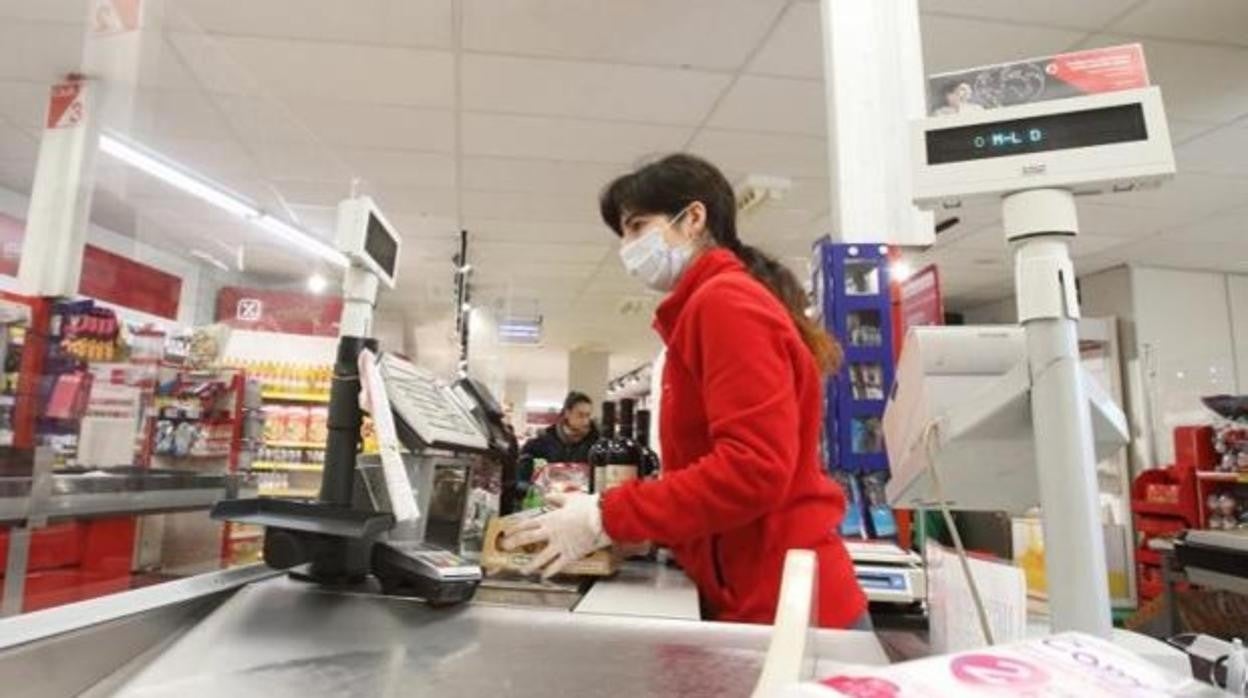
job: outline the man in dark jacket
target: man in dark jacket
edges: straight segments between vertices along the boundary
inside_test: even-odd
[[[535,460],[543,460],[549,463],[587,463],[589,450],[599,437],[592,420],[593,402],[585,393],[573,391],[566,396],[558,421],[525,443],[520,455],[517,484],[522,496],[532,482]]]

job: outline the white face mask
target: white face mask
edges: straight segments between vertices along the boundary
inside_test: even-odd
[[[668,223],[654,225],[633,241],[624,243],[619,250],[620,257],[627,272],[640,280],[651,289],[667,293],[673,288],[687,267],[693,255],[692,245],[688,243],[672,246],[664,239],[663,225],[672,226],[690,209],[686,206]]]

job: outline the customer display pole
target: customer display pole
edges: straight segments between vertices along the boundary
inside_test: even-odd
[[[1069,243],[1078,233],[1077,214],[1072,192],[1062,189],[1036,189],[1008,195],[1003,199],[1003,221],[1006,238],[1014,248],[1018,318],[1024,329],[1032,383],[1031,404],[1045,546],[1045,562],[1052,631],[1078,631],[1109,639],[1112,631],[1105,550],[1097,500],[1098,489],[1090,407],[1080,373],[1077,326],[1080,315]]]

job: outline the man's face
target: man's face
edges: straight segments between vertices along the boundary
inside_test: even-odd
[[[564,415],[564,428],[570,435],[578,438],[586,435],[589,433],[592,416],[592,405],[588,403],[579,403],[570,410]]]

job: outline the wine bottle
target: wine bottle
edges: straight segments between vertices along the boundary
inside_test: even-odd
[[[642,450],[634,439],[635,413],[635,401],[631,399],[624,399],[620,401],[617,435],[610,443],[607,453],[607,462],[605,470],[605,481],[602,492],[640,477],[642,462]]]
[[[640,476],[645,479],[658,477],[660,464],[658,456],[654,449],[650,439],[650,429],[651,411],[642,409],[637,411],[636,418],[636,440],[642,451],[642,464]]]
[[[598,439],[591,447],[588,453],[588,459],[590,468],[591,490],[596,493],[602,492],[606,481],[607,454],[615,437],[616,427],[616,406],[614,402],[605,401],[602,405],[602,421]]]

